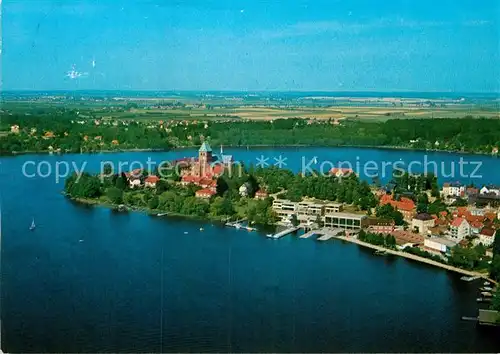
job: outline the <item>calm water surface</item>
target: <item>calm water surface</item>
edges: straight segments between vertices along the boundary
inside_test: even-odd
[[[373,256],[370,251],[338,241],[324,243],[290,236],[279,240],[269,240],[261,233],[252,233],[222,227],[216,224],[179,219],[153,217],[139,213],[117,213],[101,207],[86,207],[69,202],[60,193],[64,184],[55,182],[53,178],[25,178],[20,170],[25,160],[35,160],[88,162],[87,170],[97,171],[101,160],[160,160],[191,155],[194,151],[163,153],[136,153],[56,156],[30,155],[1,159],[2,236],[2,349],[9,352],[144,351],[291,351],[295,352],[344,351],[499,351],[500,334],[476,328],[473,323],[460,321],[460,316],[476,314],[477,284],[460,281],[458,275],[402,259]],[[302,155],[335,162],[346,159],[408,161],[423,158],[423,153],[403,151],[348,149],[284,149],[227,150],[248,164],[261,155],[270,157],[284,155],[291,169],[300,170]],[[468,155],[466,159],[483,161],[483,177],[479,183],[500,182],[498,159]],[[459,155],[434,153],[429,155],[437,161],[457,161]],[[32,232],[28,231],[33,216],[38,227]]]

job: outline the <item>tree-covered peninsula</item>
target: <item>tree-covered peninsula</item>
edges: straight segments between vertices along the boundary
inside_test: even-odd
[[[345,203],[358,210],[366,210],[375,206],[377,202],[367,183],[358,179],[354,174],[343,179],[332,176],[302,176],[276,167],[264,168],[255,168],[251,166],[237,175],[223,174],[216,179],[216,193],[208,198],[201,198],[195,193],[202,188],[192,184],[184,185],[176,178],[161,178],[157,170],[151,174],[143,170],[138,177],[144,181],[152,175],[158,177],[154,187],[148,187],[146,182],[139,187],[130,187],[126,173],[106,177],[84,173],[79,176],[74,174],[65,180],[65,195],[79,201],[117,207],[121,205],[129,208],[149,211],[153,213],[162,213],[220,220],[246,218],[250,222],[261,224],[273,224],[277,220],[272,208],[272,195],[278,195],[298,201],[306,197]],[[265,191],[265,197],[259,197],[258,191]]]

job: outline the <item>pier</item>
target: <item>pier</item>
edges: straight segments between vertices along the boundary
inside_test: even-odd
[[[241,223],[247,220],[246,219],[242,219],[232,222],[227,221],[224,226],[233,227],[237,229],[244,229],[248,231],[256,231],[257,229],[257,228],[246,225],[244,225]]]
[[[317,230],[312,230],[308,232],[303,235],[300,236],[300,238],[308,238],[314,235],[322,235],[321,231]]]
[[[291,227],[273,235],[272,238],[278,239],[287,235],[291,233],[295,232],[301,228],[299,227]]]
[[[332,233],[326,233],[328,234],[324,234],[317,239],[320,241],[326,241],[337,236]]]

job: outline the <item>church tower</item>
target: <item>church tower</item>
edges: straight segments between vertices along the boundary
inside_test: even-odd
[[[198,169],[199,167],[199,176],[205,176],[205,175],[210,169],[209,165],[210,165],[213,159],[212,154],[212,150],[210,146],[207,142],[203,142],[203,143],[199,150]]]

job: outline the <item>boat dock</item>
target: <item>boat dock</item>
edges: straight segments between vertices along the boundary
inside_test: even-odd
[[[274,234],[272,238],[278,239],[296,231],[299,230],[300,227],[290,227],[278,233]]]
[[[321,235],[322,233],[320,231],[316,230],[312,230],[300,236],[300,238],[307,238],[311,237],[315,235]]]
[[[320,241],[326,241],[336,237],[339,233],[343,231],[342,229],[330,229],[322,228],[324,229],[320,229],[312,230],[308,232],[301,236],[299,237],[304,239],[309,238],[315,235],[318,236],[317,240]]]
[[[327,233],[328,234],[324,234],[317,239],[320,241],[326,241],[332,238],[337,237],[333,234]]]
[[[248,231],[256,231],[257,229],[257,228],[241,224],[247,219],[243,219],[232,222],[226,222],[224,226],[233,227],[237,229],[244,229]]]

